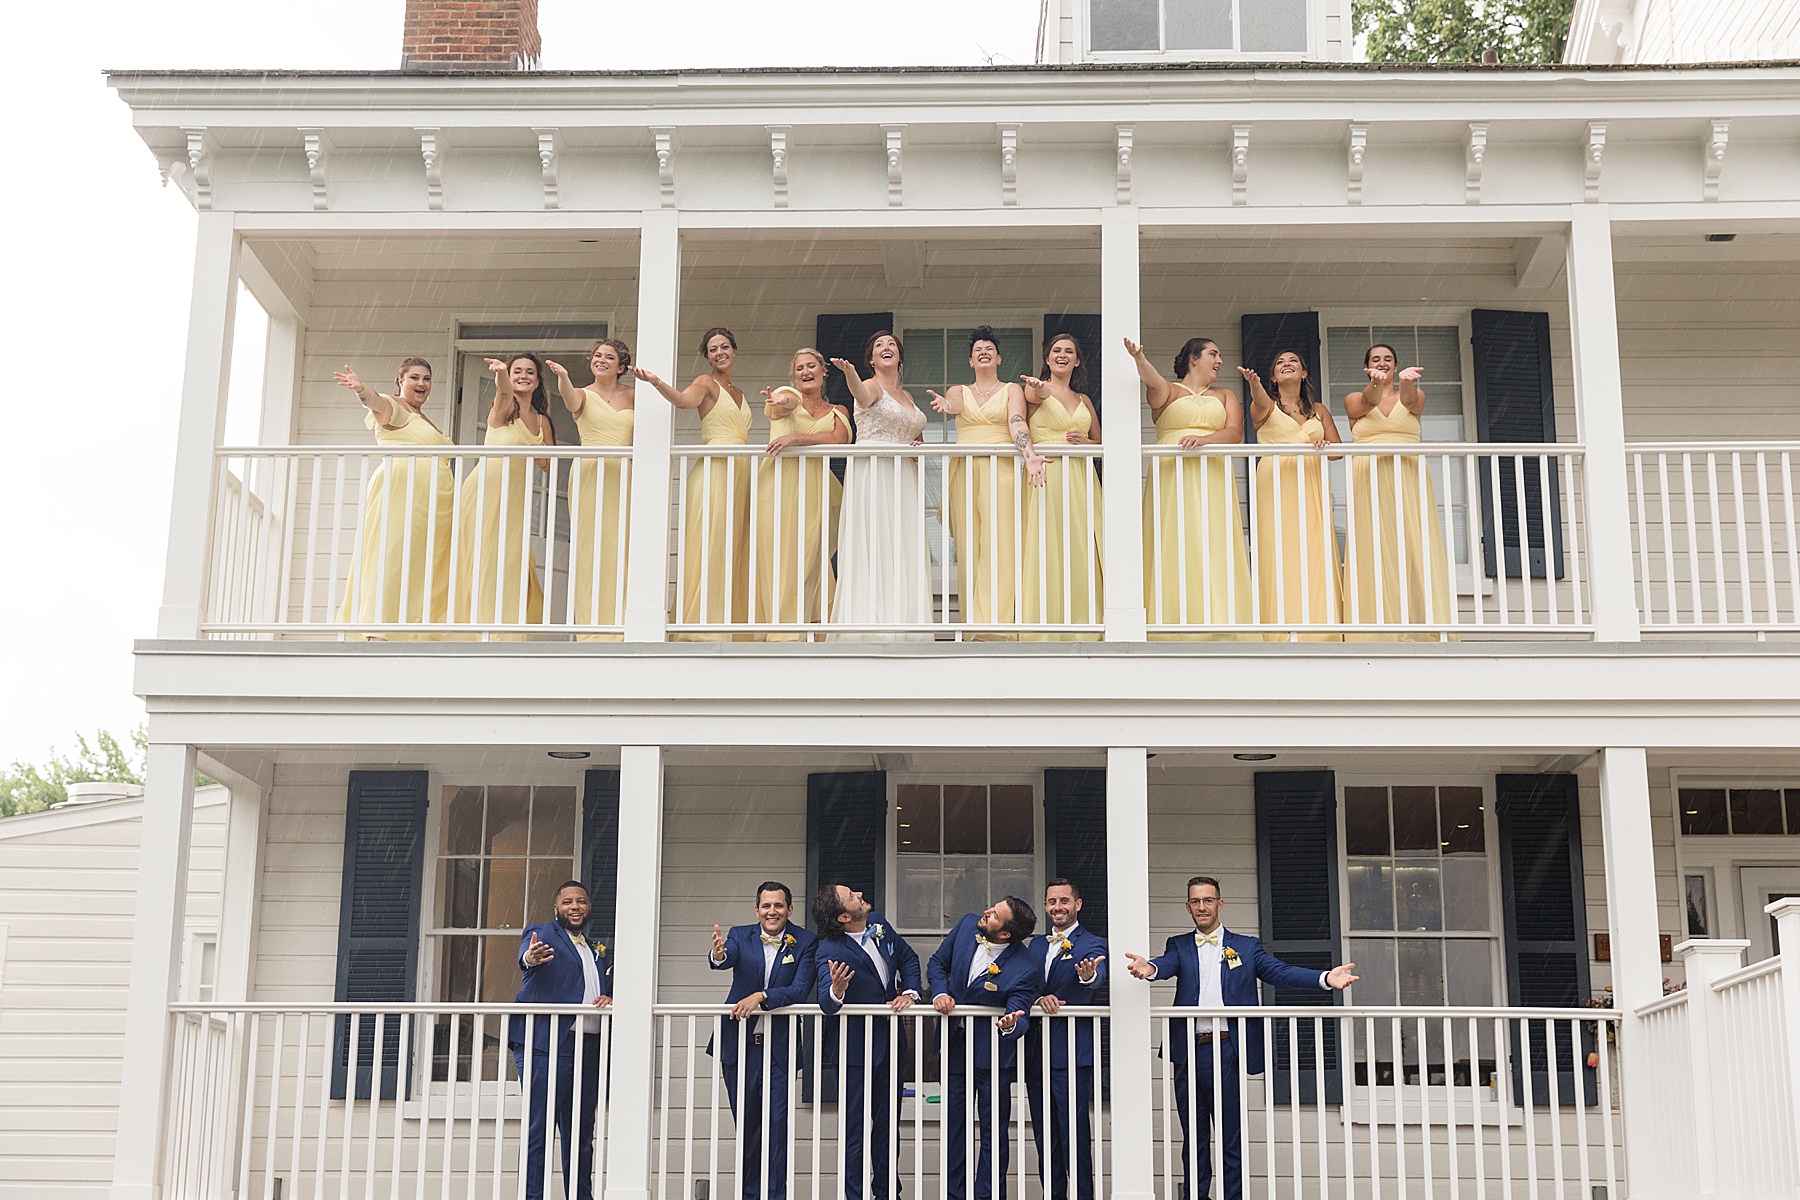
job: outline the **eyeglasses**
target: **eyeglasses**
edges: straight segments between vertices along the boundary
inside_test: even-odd
[[[1218,898],[1191,898],[1186,901],[1187,906],[1192,907],[1198,907],[1215,906],[1223,902]]]

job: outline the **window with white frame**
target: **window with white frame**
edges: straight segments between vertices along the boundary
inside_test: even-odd
[[[895,902],[889,917],[906,934],[943,934],[965,913],[982,911],[996,899],[1009,894],[1030,898],[1036,894],[1038,833],[1036,788],[1030,783],[897,783],[894,798]]]
[[[190,931],[185,993],[189,1001],[208,1004],[215,999],[218,967],[218,934],[215,929]]]
[[[1089,0],[1089,49],[1096,53],[1164,54],[1177,57],[1249,53],[1298,56],[1310,50],[1309,0]]]
[[[1343,793],[1347,958],[1357,964],[1356,1003],[1377,1006],[1492,1006],[1501,945],[1493,912],[1492,858],[1486,794],[1480,786],[1345,786]],[[1426,1043],[1421,1052],[1416,1026],[1403,1025],[1401,1044],[1396,1050],[1389,1023],[1378,1022],[1373,1046],[1367,1043],[1365,1028],[1356,1028],[1356,1083],[1477,1086],[1487,1083],[1496,1069],[1491,1029],[1484,1029],[1473,1051],[1466,1043],[1467,1030],[1456,1031],[1455,1044],[1446,1051],[1440,1022],[1427,1022]]]
[[[1800,787],[1761,786],[1681,787],[1678,793],[1681,831],[1684,836],[1800,836]]]

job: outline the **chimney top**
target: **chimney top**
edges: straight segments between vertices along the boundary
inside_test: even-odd
[[[541,42],[538,26],[538,0],[406,0],[403,33],[402,70],[451,70],[458,69],[525,70],[537,67],[541,57]]]

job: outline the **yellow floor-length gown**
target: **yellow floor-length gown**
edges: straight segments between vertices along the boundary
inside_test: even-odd
[[[984,401],[969,385],[961,385],[963,408],[956,418],[957,444],[1004,448],[991,457],[951,458],[947,467],[941,516],[955,543],[962,620],[968,624],[1014,624],[1018,619],[1016,592],[1016,541],[1022,518],[1018,503],[1019,457],[1008,432],[1007,386],[1001,384]],[[1016,634],[993,631],[969,634],[977,640],[1011,640]]]
[[[343,624],[440,624],[448,619],[451,573],[451,539],[455,493],[454,464],[448,457],[397,457],[375,467],[367,483],[358,552],[336,619]],[[453,445],[452,440],[423,416],[411,412],[394,397],[383,395],[397,424],[385,429],[372,412],[365,412],[365,425],[375,432],[378,445],[400,447]],[[440,640],[440,633],[354,632],[355,637],[383,637],[393,640]]]
[[[749,517],[752,464],[746,456],[690,460],[684,498],[679,622],[690,624],[745,623],[749,618]],[[711,409],[701,419],[701,439],[704,445],[745,446],[751,424],[751,409],[722,388]],[[671,640],[723,640],[731,635],[714,632],[673,634]]]
[[[541,626],[543,619],[543,594],[530,544],[532,527],[531,460],[524,457],[487,457],[463,481],[458,499],[457,576],[455,587],[455,620],[462,623]],[[483,444],[491,447],[542,446],[543,437],[533,432],[520,416],[504,427],[487,426]],[[523,640],[523,632],[492,635],[495,640]]]
[[[834,515],[841,502],[842,489],[826,458],[782,455],[765,459],[757,469],[754,542],[756,622],[766,624],[823,623],[829,613],[832,588],[830,557],[836,546]],[[845,418],[834,408],[815,418],[798,405],[790,416],[780,417],[772,408],[764,408],[771,421],[770,438],[826,433]],[[766,634],[769,641],[800,640],[804,634],[782,632]]]
[[[1154,458],[1143,509],[1145,595],[1150,625],[1252,624],[1256,621],[1251,582],[1232,463],[1221,457]],[[1226,428],[1228,412],[1222,400],[1175,382],[1173,396],[1155,418],[1158,445],[1177,445],[1186,436],[1210,436]],[[1237,639],[1242,634],[1152,633],[1151,640]]]
[[[1430,473],[1420,458],[1354,456],[1350,464],[1350,525],[1346,556],[1347,620],[1362,623],[1449,623],[1454,613],[1442,527]],[[1390,414],[1374,408],[1351,425],[1356,444],[1417,444],[1421,441],[1420,420],[1397,400]],[[1438,640],[1437,633],[1351,635],[1351,640]]]
[[[1092,457],[1058,455],[1047,458],[1045,486],[1027,488],[1024,550],[1023,612],[1026,623],[1101,624],[1104,619],[1102,580],[1102,533],[1104,522],[1101,489]],[[1092,415],[1084,404],[1072,413],[1054,393],[1037,406],[1028,423],[1033,445],[1039,448],[1068,448],[1067,432],[1072,431],[1091,436]],[[1099,632],[1027,633],[1024,640],[1099,640]]]
[[[631,464],[629,458],[584,459],[570,477],[569,494],[572,594],[569,622],[576,625],[622,625],[629,525]],[[592,389],[584,389],[583,407],[575,419],[582,446],[628,447],[632,446],[636,409],[618,410]],[[577,640],[621,640],[621,633],[579,634]]]
[[[1318,456],[1266,455],[1257,462],[1254,522],[1260,621],[1274,625],[1338,625],[1341,611],[1341,580],[1323,458]],[[1316,414],[1300,424],[1276,405],[1258,430],[1258,443],[1273,445],[1309,445],[1323,437],[1323,421]],[[1300,634],[1303,641],[1342,641],[1341,631]],[[1288,641],[1287,633],[1271,633],[1264,640]]]

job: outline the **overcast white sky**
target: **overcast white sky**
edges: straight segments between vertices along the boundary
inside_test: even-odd
[[[174,435],[191,271],[193,212],[176,188],[161,189],[154,161],[130,128],[129,113],[102,81],[104,68],[390,68],[398,65],[403,0],[319,0],[277,4],[224,0],[80,0],[11,6],[11,60],[0,78],[0,111],[12,113],[14,179],[2,199],[7,283],[0,291],[0,348],[19,375],[12,392],[19,409],[0,448],[0,627],[7,631],[0,678],[0,762],[40,760],[52,747],[72,748],[76,731],[125,733],[144,719],[131,688],[131,642],[152,635],[161,586]],[[669,0],[658,5],[540,0],[545,67],[560,69],[749,65],[895,65],[1032,61],[1039,0],[914,0],[893,8],[849,0]],[[236,366],[247,385],[260,367],[251,354]]]

